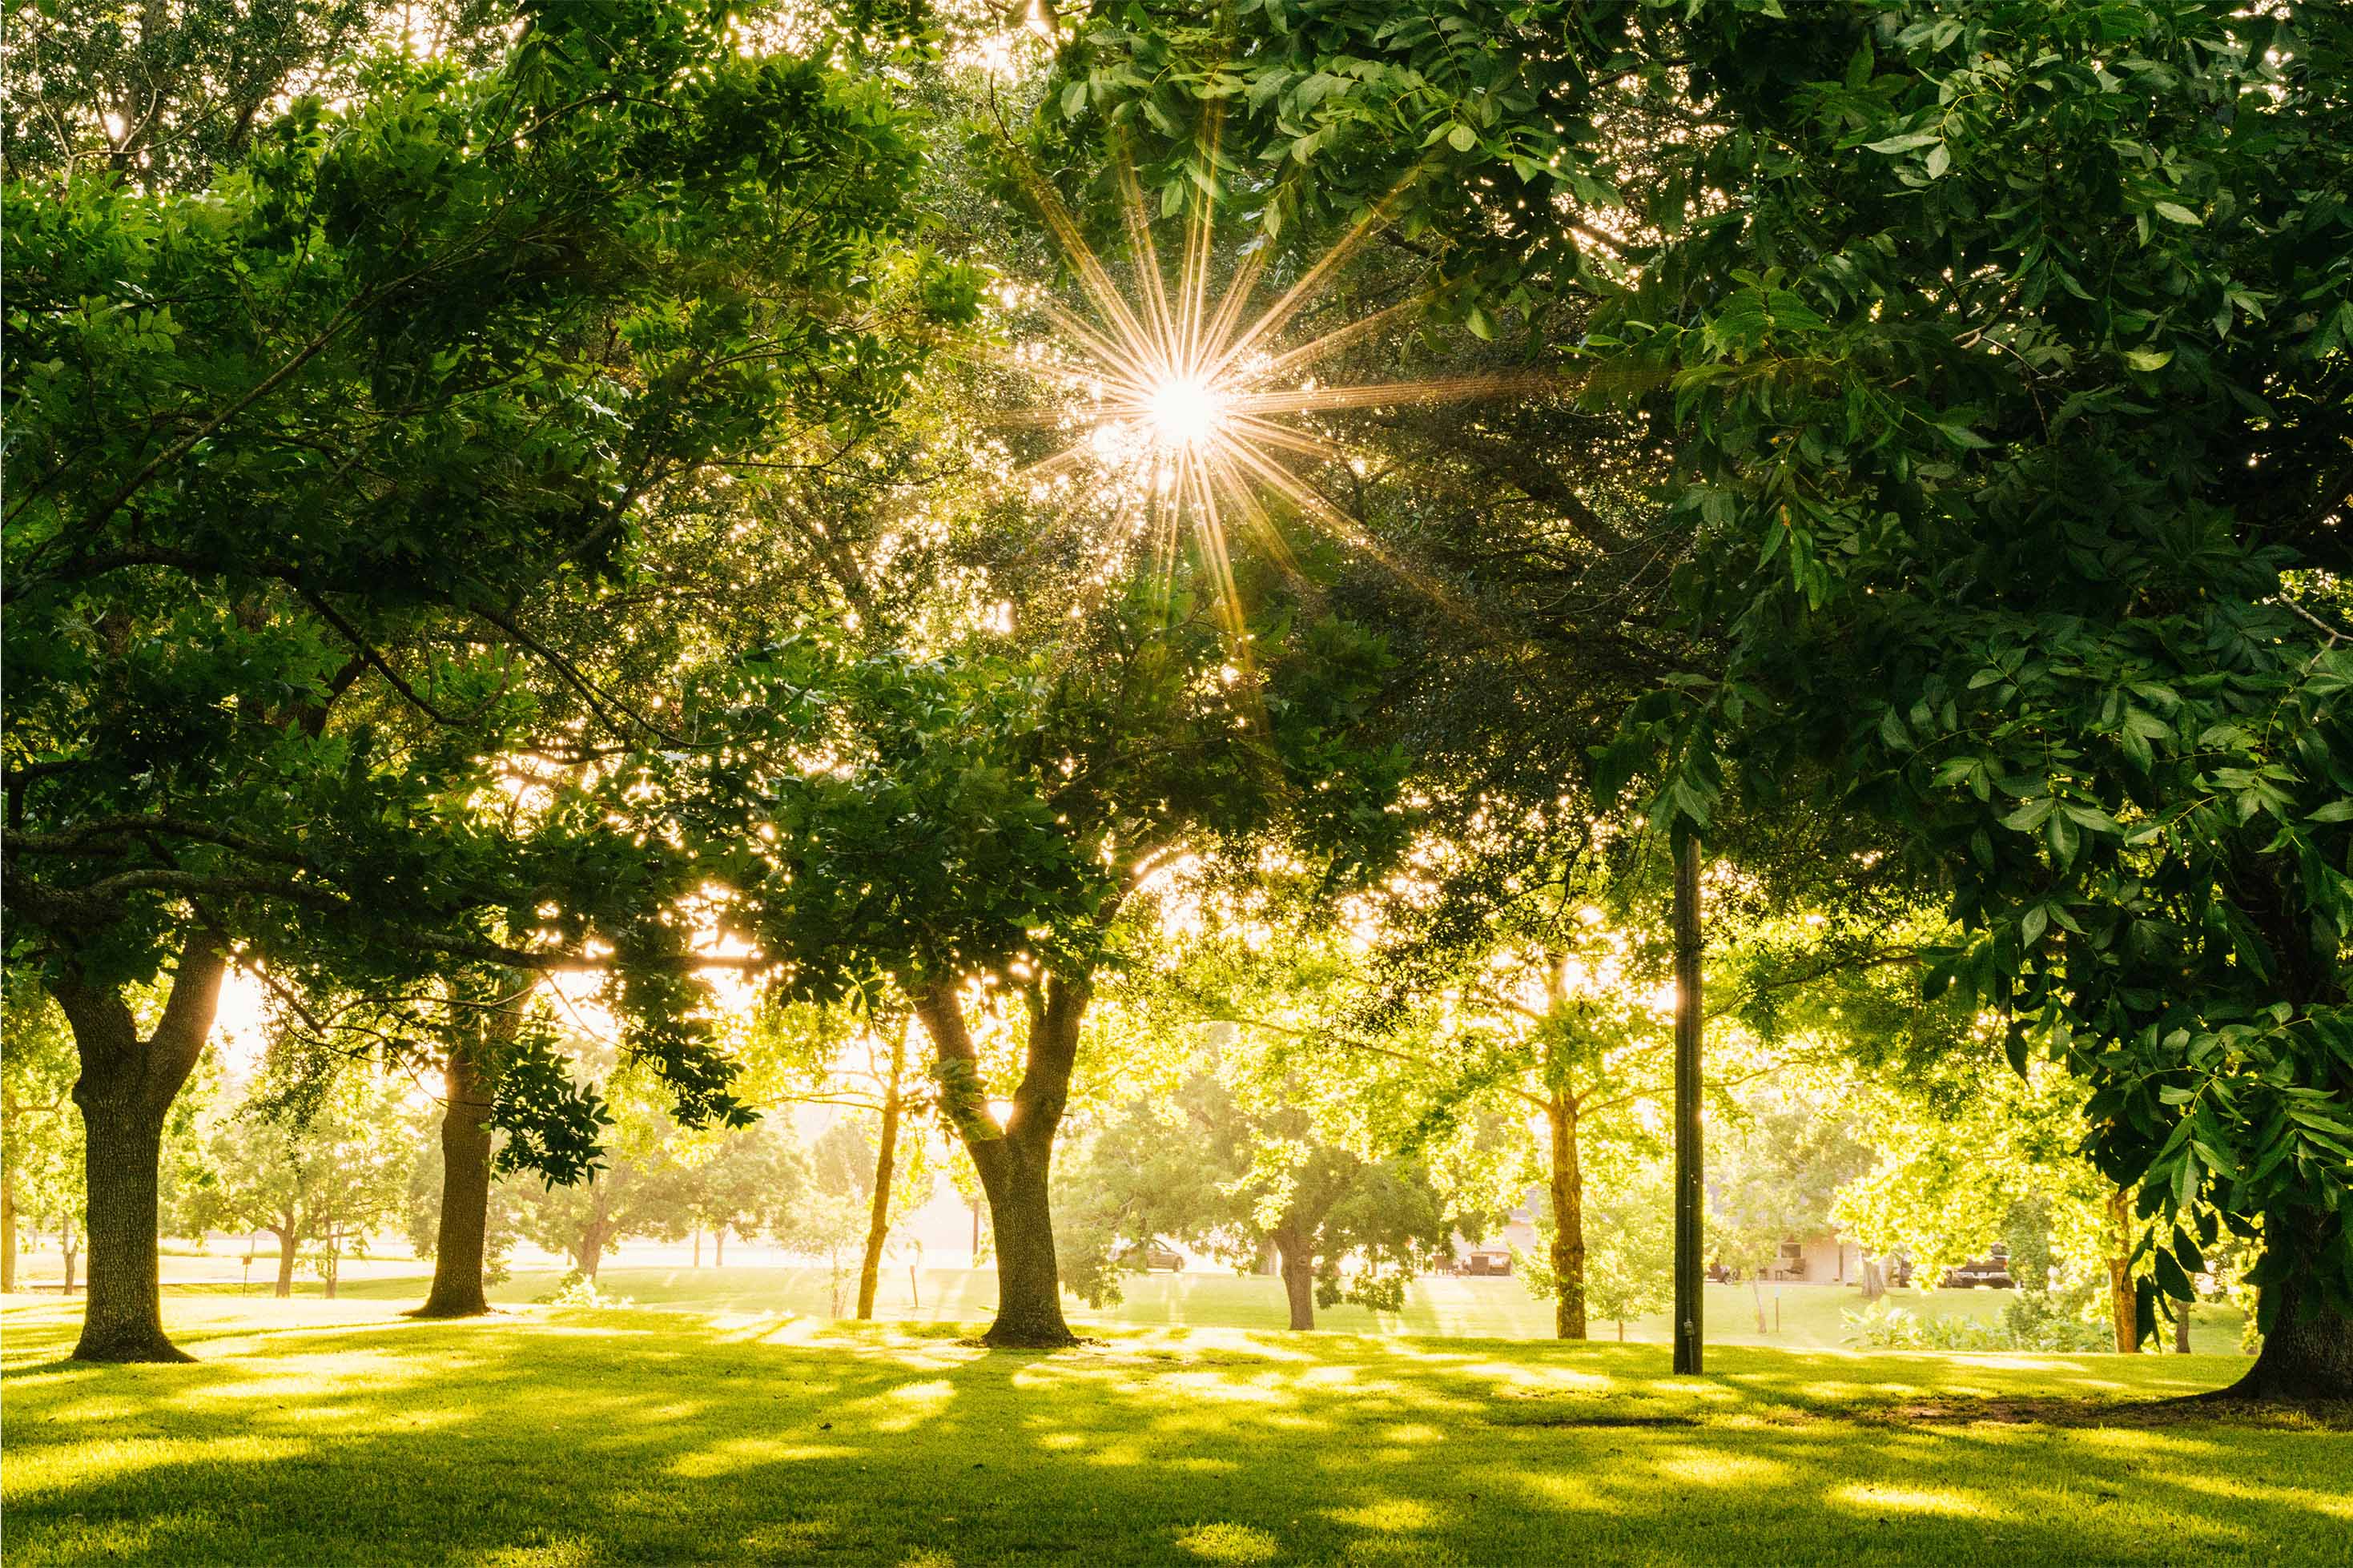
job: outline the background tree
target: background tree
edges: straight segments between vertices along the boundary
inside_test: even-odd
[[[216,1121],[205,1143],[205,1179],[189,1198],[196,1227],[269,1232],[279,1243],[275,1295],[290,1297],[299,1257],[311,1254],[330,1298],[335,1294],[343,1254],[399,1215],[406,1197],[412,1154],[399,1102],[402,1084],[379,1076],[353,1074],[315,1103],[289,1103],[269,1095],[266,1085]]]
[[[154,1142],[209,1028],[226,966],[261,961],[289,994],[336,984],[384,998],[416,994],[453,957],[533,971],[578,963],[591,929],[612,949],[607,1000],[641,1051],[668,1067],[689,1120],[734,1116],[721,1063],[691,1021],[697,999],[668,902],[701,881],[678,858],[649,858],[580,774],[534,775],[535,807],[513,834],[470,809],[522,754],[571,763],[670,733],[529,629],[554,596],[595,600],[628,575],[646,497],[678,477],[811,422],[846,429],[890,403],[910,360],[854,313],[892,268],[867,260],[907,232],[902,200],[915,154],[874,87],[807,58],[746,55],[723,13],[636,2],[617,9],[537,8],[496,72],[467,78],[450,62],[379,65],[347,108],[299,103],[201,203],[130,195],[111,174],[8,191],[13,311],[7,342],[9,661],[14,675],[5,740],[12,952],[42,963],[80,1042],[96,1282],[80,1353],[103,1360],[170,1357],[153,1291]],[[135,1027],[122,989],[171,975],[171,995],[149,1031]],[[924,300],[952,314],[957,289],[915,260]],[[543,1133],[575,1161],[594,1134],[575,1119]]]

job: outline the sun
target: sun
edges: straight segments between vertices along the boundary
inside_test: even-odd
[[[1219,437],[1227,422],[1229,395],[1213,384],[1197,375],[1173,375],[1155,384],[1145,401],[1146,423],[1156,444],[1165,448],[1193,449],[1206,447]]]
[[[1504,373],[1366,384],[1325,384],[1315,374],[1319,362],[1423,310],[1440,293],[1435,280],[1301,343],[1285,344],[1285,330],[1324,291],[1355,252],[1388,226],[1392,208],[1419,174],[1366,209],[1333,246],[1258,299],[1276,249],[1265,241],[1243,247],[1217,291],[1211,197],[1195,192],[1172,277],[1166,272],[1134,167],[1123,150],[1115,159],[1130,278],[1117,283],[1051,184],[1008,146],[1035,206],[1066,255],[1087,310],[1072,310],[1048,289],[1014,291],[1054,329],[1050,335],[980,356],[1049,385],[1046,399],[1002,416],[1002,423],[1051,426],[1071,437],[1067,446],[1014,475],[1034,500],[1104,517],[1167,570],[1178,533],[1190,532],[1230,631],[1243,631],[1228,539],[1234,533],[1286,573],[1297,568],[1275,520],[1285,513],[1427,587],[1433,585],[1382,548],[1333,497],[1366,469],[1337,427],[1315,416],[1345,411],[1556,392],[1560,382],[1548,373]],[[1213,154],[1218,129],[1214,114],[1203,132]]]

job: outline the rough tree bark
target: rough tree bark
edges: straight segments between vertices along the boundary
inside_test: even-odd
[[[1054,1134],[1065,1108],[1081,1021],[1092,992],[1084,982],[1050,976],[1041,981],[1028,1035],[1025,1071],[1001,1130],[989,1117],[979,1077],[979,1062],[952,984],[923,987],[917,1007],[941,1063],[945,1089],[944,1107],[974,1163],[988,1202],[997,1271],[999,1306],[983,1343],[998,1348],[1060,1348],[1078,1343],[1063,1318],[1049,1196],[1049,1177]]]
[[[1289,1328],[1293,1331],[1311,1331],[1314,1329],[1314,1258],[1313,1239],[1287,1226],[1272,1236],[1289,1309]]]
[[[131,1009],[119,988],[85,984],[77,975],[52,983],[51,988],[72,1028],[81,1068],[71,1096],[84,1117],[89,1280],[85,1321],[73,1357],[100,1362],[176,1362],[192,1360],[172,1344],[161,1323],[158,1255],[159,1164],[165,1117],[199,1058],[214,1022],[227,962],[217,942],[207,933],[185,938],[162,1016],[151,1036],[140,1039]]]
[[[1582,1221],[1582,1186],[1578,1143],[1578,1106],[1566,1092],[1556,1091],[1547,1098],[1546,1110],[1550,1130],[1550,1193],[1555,1222],[1550,1255],[1556,1289],[1556,1335],[1560,1340],[1583,1341],[1588,1337],[1586,1288],[1587,1250]]]
[[[2326,1302],[2307,1302],[2300,1282],[2289,1278],[2262,1289],[2273,1298],[2264,1304],[2273,1320],[2252,1369],[2221,1394],[2224,1397],[2300,1403],[2327,1400],[2353,1400],[2353,1320]],[[2284,1215],[2266,1217],[2267,1246],[2313,1247],[2319,1242],[2309,1216]]]
[[[2113,1249],[2107,1258],[2110,1289],[2110,1310],[2115,1351],[2127,1355],[2137,1352],[2139,1338],[2135,1294],[2130,1275],[2130,1256],[2133,1240],[2132,1200],[2128,1190],[2119,1187],[2109,1198],[2110,1246]]]
[[[871,1321],[879,1281],[880,1267],[890,1227],[890,1205],[902,1107],[902,1079],[905,1057],[905,1028],[898,1029],[892,1049],[891,1065],[885,1084],[880,1135],[875,1164],[871,1217],[861,1263],[856,1313],[858,1321]]]
[[[265,1226],[278,1240],[277,1272],[273,1295],[284,1300],[291,1297],[296,1258],[296,1232],[292,1219],[288,1217],[282,1226]]]
[[[491,1079],[482,1046],[462,1031],[442,1060],[442,1206],[433,1247],[433,1288],[426,1291],[426,1303],[410,1313],[417,1319],[477,1319],[490,1311],[490,1300],[482,1289],[482,1270],[490,1260],[490,1107]],[[489,1041],[514,1041],[530,986],[524,981],[524,995],[490,1015]]]

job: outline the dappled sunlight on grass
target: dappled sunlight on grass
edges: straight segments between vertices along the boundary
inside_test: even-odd
[[[1980,1494],[1952,1489],[1856,1483],[1836,1488],[1826,1494],[1826,1501],[1868,1512],[1926,1513],[1971,1518],[1989,1517],[2002,1512]]]
[[[121,1558],[154,1563],[670,1563],[688,1560],[976,1563],[1656,1562],[1714,1561],[1771,1541],[1826,1558],[1935,1560],[2342,1562],[2353,1447],[2338,1430],[2191,1415],[2133,1421],[2136,1402],[2226,1379],[2221,1358],[1972,1358],[1721,1349],[1708,1378],[1671,1377],[1661,1347],[1424,1341],[1169,1326],[1114,1331],[1064,1352],[990,1353],[944,1327],[599,1309],[426,1325],[300,1300],[241,1318],[224,1298],[207,1303],[198,1365],[100,1369],[62,1363],[74,1316],[55,1305],[6,1318],[9,1568]]]

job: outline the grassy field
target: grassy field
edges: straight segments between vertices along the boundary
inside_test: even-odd
[[[2244,1363],[2224,1357],[1975,1357],[1719,1349],[1705,1380],[1670,1377],[1661,1347],[1125,1328],[1058,1355],[991,1353],[957,1342],[955,1329],[635,1310],[523,1311],[458,1326],[410,1323],[379,1302],[174,1296],[168,1309],[195,1366],[108,1369],[64,1363],[77,1314],[53,1299],[0,1313],[7,1554],[11,1568],[69,1563],[453,1563],[576,1568],[609,1563],[818,1562],[935,1568],[995,1563],[1423,1564],[1562,1562],[2344,1563],[2353,1533],[2353,1438],[2306,1416],[2248,1418],[2148,1403],[2222,1383]]]
[[[697,1268],[665,1266],[608,1266],[600,1272],[600,1289],[638,1305],[699,1311],[830,1318],[834,1313],[828,1269],[763,1265]],[[1532,1297],[1517,1279],[1432,1277],[1412,1283],[1404,1312],[1391,1316],[1345,1305],[1319,1312],[1319,1328],[1347,1332],[1540,1339],[1552,1333],[1551,1306]],[[1106,1327],[1216,1327],[1279,1331],[1288,1322],[1281,1284],[1275,1279],[1199,1269],[1128,1278],[1123,1302],[1100,1312],[1066,1301],[1072,1321]],[[1768,1328],[1757,1332],[1755,1300],[1746,1285],[1709,1286],[1705,1296],[1710,1342],[1799,1349],[1833,1348],[1846,1344],[1848,1331],[1841,1313],[1862,1307],[1858,1290],[1835,1286],[1766,1286],[1762,1293]],[[992,1269],[924,1268],[913,1284],[902,1266],[885,1271],[878,1296],[878,1316],[901,1322],[966,1322],[991,1315],[997,1294]],[[1897,1304],[1924,1317],[1997,1317],[2012,1294],[1990,1290],[1898,1291]],[[2239,1345],[2239,1314],[2217,1304],[2200,1308],[2193,1325],[2193,1350],[2234,1354]],[[356,1299],[412,1304],[425,1295],[426,1275],[408,1273],[346,1281],[341,1294]],[[490,1293],[495,1302],[522,1305],[554,1292],[562,1279],[561,1269],[522,1269]],[[1668,1343],[1668,1316],[1660,1312],[1629,1323],[1630,1342]],[[1596,1323],[1596,1338],[1615,1338],[1615,1324]],[[318,1293],[316,1281],[303,1282],[305,1294]]]

